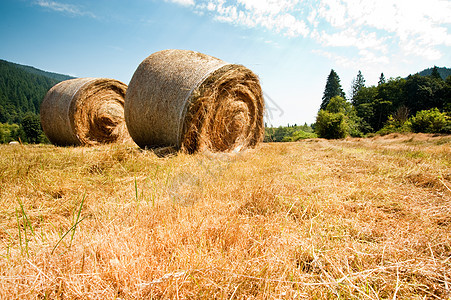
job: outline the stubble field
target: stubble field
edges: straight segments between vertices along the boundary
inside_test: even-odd
[[[331,141],[317,139],[291,143],[264,144],[239,154],[180,154],[161,157],[132,145],[111,145],[86,148],[39,146],[0,145],[0,299],[337,299],[451,299],[451,136],[437,136],[417,134]]]

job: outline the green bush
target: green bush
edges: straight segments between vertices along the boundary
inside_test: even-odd
[[[264,142],[291,142],[296,141],[302,139],[315,138],[317,137],[311,125],[307,125],[306,123],[303,125],[295,125],[284,127],[280,126],[276,128],[272,127],[265,127],[265,133]]]
[[[336,137],[329,137],[332,138],[341,138],[344,133],[346,135],[344,136],[350,135],[354,137],[362,137],[363,135],[361,128],[362,119],[357,116],[356,111],[352,104],[344,98],[339,96],[336,96],[331,99],[325,110],[326,111],[333,114],[341,114],[345,117],[343,120],[344,124],[340,125],[345,133],[335,131],[335,134],[339,135]],[[335,118],[341,118],[340,116]]]
[[[383,128],[376,132],[378,133],[376,134],[385,135],[392,133],[404,133],[411,132],[411,124],[410,120],[404,121],[396,119],[392,116],[389,116],[388,120],[385,124]]]
[[[318,135],[318,137],[322,138],[331,139],[338,139],[343,138],[347,136],[349,130],[346,121],[346,116],[342,113],[334,113],[324,110],[319,110],[316,120],[316,125],[315,130]]]
[[[22,127],[26,137],[26,141],[29,143],[40,143],[44,141],[44,133],[43,133],[40,121],[40,117],[39,116],[29,112],[27,113],[26,113],[21,123],[21,127]]]
[[[424,110],[417,112],[417,114],[409,119],[411,128],[413,132],[434,133],[451,133],[451,121],[449,117],[445,113],[441,113],[437,108],[435,108],[428,110]]]
[[[299,140],[304,139],[316,138],[318,136],[314,133],[308,132],[306,132],[302,130],[299,130],[294,132],[289,136],[285,136],[282,140],[282,142],[294,142]]]
[[[291,139],[292,137],[292,141],[297,141],[303,139],[307,139],[316,138],[317,136],[315,133],[311,132],[306,132],[302,130],[300,130],[293,133]]]
[[[25,135],[21,127],[17,124],[9,124],[5,123],[5,124],[0,123],[0,142],[1,144],[8,143],[12,141],[17,141],[19,140],[23,141],[25,137]]]

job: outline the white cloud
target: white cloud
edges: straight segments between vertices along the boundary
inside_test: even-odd
[[[178,4],[185,6],[194,6],[195,4],[194,0],[165,0],[166,2],[170,2]]]
[[[359,56],[355,57],[349,57],[331,52],[322,50],[313,50],[312,52],[319,55],[327,58],[335,62],[339,66],[345,68],[360,69],[364,66],[369,69],[379,70],[382,65],[387,66],[390,62],[390,57],[383,55],[379,55],[373,51],[366,49],[358,51]]]
[[[317,54],[327,58],[331,60],[335,61],[336,64],[343,67],[351,67],[355,68],[358,65],[356,61],[344,56],[340,55],[330,52],[319,49],[311,51],[315,54]]]
[[[317,11],[316,9],[312,9],[307,18],[308,22],[314,26],[316,28],[318,26],[319,22],[317,20]]]
[[[286,13],[282,15],[280,15],[276,18],[276,22],[277,22],[276,28],[278,28],[278,31],[285,31],[286,35],[291,37],[302,36],[306,36],[309,32],[309,30],[307,26],[303,20],[300,20],[296,19],[293,15]]]
[[[390,61],[388,57],[383,55],[379,55],[376,53],[370,50],[366,49],[363,49],[359,51],[360,60],[360,64],[363,65],[371,65],[375,67],[380,67],[380,65],[385,65],[389,64]]]
[[[426,45],[419,45],[413,40],[402,44],[400,48],[405,55],[412,55],[419,56],[431,61],[439,59],[442,57],[442,53],[437,49],[432,46]]]
[[[346,25],[348,21],[346,18],[346,6],[339,0],[323,0],[319,2],[319,7],[318,12],[319,12],[318,16],[322,17],[323,19],[334,27],[342,28]]]
[[[210,3],[207,4],[207,10],[210,11],[214,11],[216,9],[216,5],[215,4],[210,2]]]
[[[338,33],[329,34],[323,30],[320,34],[316,35],[316,39],[324,45],[326,46],[339,47],[355,47],[358,49],[365,49],[369,48],[380,51],[384,53],[388,51],[384,38],[378,38],[376,33],[372,32],[360,32],[355,29],[351,27],[350,28],[337,32]]]
[[[295,17],[296,7],[302,0],[238,0],[234,1],[218,0],[199,1],[195,8],[199,11],[207,11],[213,15],[214,19],[222,22],[226,22],[251,28],[260,27],[290,37],[307,36],[309,32],[308,27],[303,19]]]
[[[78,7],[74,5],[62,3],[54,1],[39,0],[35,2],[35,4],[41,7],[50,9],[51,10],[58,12],[67,13],[71,15],[83,16],[87,15],[85,16],[95,17],[95,15],[90,12],[83,11]]]
[[[301,0],[195,0],[165,0],[181,4],[193,6],[196,11],[204,13],[219,21],[249,28],[261,28],[291,38],[305,38],[318,43],[320,47],[327,47],[327,52],[334,48],[346,48],[355,49],[354,53],[358,53],[359,60],[377,61],[377,57],[381,57],[378,63],[387,63],[388,59],[408,55],[429,60],[435,60],[443,57],[443,46],[447,47],[451,46],[451,34],[450,30],[451,18],[451,0],[441,0],[416,1],[408,0]],[[340,57],[335,56],[330,58],[342,62]]]
[[[440,58],[442,54],[434,46],[440,45],[451,46],[451,36],[449,29],[451,10],[451,1],[441,0],[418,1],[404,0],[393,1],[387,0],[372,1],[364,0],[322,0],[320,5],[319,16],[328,22],[332,27],[341,31],[337,34],[323,33],[319,39],[324,45],[332,45],[337,44],[337,38],[344,37],[348,44],[352,44],[359,49],[372,47],[376,47],[387,41],[398,44],[399,49],[406,53],[432,60]],[[349,36],[345,28],[354,28],[362,34],[368,30],[372,31],[366,40],[361,38],[352,40],[356,36]],[[384,40],[377,39],[377,34],[384,35]],[[370,47],[363,47],[361,42],[365,45]],[[371,45],[371,39],[375,44]]]
[[[283,12],[292,10],[300,1],[292,0],[238,0],[237,3],[244,5],[246,10],[255,12],[258,14],[267,14],[274,15]]]

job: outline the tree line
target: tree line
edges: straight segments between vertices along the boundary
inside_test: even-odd
[[[269,127],[265,123],[265,131],[264,142],[292,142],[297,141],[301,139],[316,138],[317,136],[314,131],[314,126],[304,123],[304,125],[296,125],[298,124],[284,126],[274,127]]]
[[[315,137],[332,138],[342,138],[349,135],[359,137],[376,133],[383,134],[393,132],[404,132],[408,131],[419,132],[451,133],[451,70],[446,68],[439,68],[435,67],[404,78],[391,78],[387,80],[382,72],[378,84],[374,86],[366,86],[363,74],[359,70],[357,75],[352,82],[348,99],[342,88],[338,74],[332,69],[327,79],[320,107],[314,124],[294,125],[275,128],[265,126],[265,141],[283,142]],[[61,81],[74,78],[66,75],[47,72],[31,67],[0,60],[0,143],[6,143],[16,140],[31,143],[48,142],[40,127],[39,111],[40,105],[45,95],[50,88]]]
[[[319,137],[328,138],[342,138],[348,136],[360,137],[375,133],[384,134],[392,132],[404,132],[408,131],[417,132],[451,133],[451,75],[444,79],[440,75],[438,67],[434,67],[429,76],[423,76],[419,74],[410,75],[406,78],[391,78],[387,80],[382,72],[377,86],[366,86],[363,74],[359,70],[357,75],[352,82],[349,100],[347,99],[341,85],[339,75],[332,69],[328,77],[315,124],[315,131]]]

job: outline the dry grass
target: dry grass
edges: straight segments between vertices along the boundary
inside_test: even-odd
[[[451,280],[451,136],[433,137],[429,135],[392,136],[332,141],[316,139],[297,143],[265,144],[235,156],[215,154],[179,155],[161,158],[151,152],[125,145],[107,145],[88,148],[59,148],[52,146],[0,146],[0,299],[131,299],[144,298],[293,299],[449,299]]]

